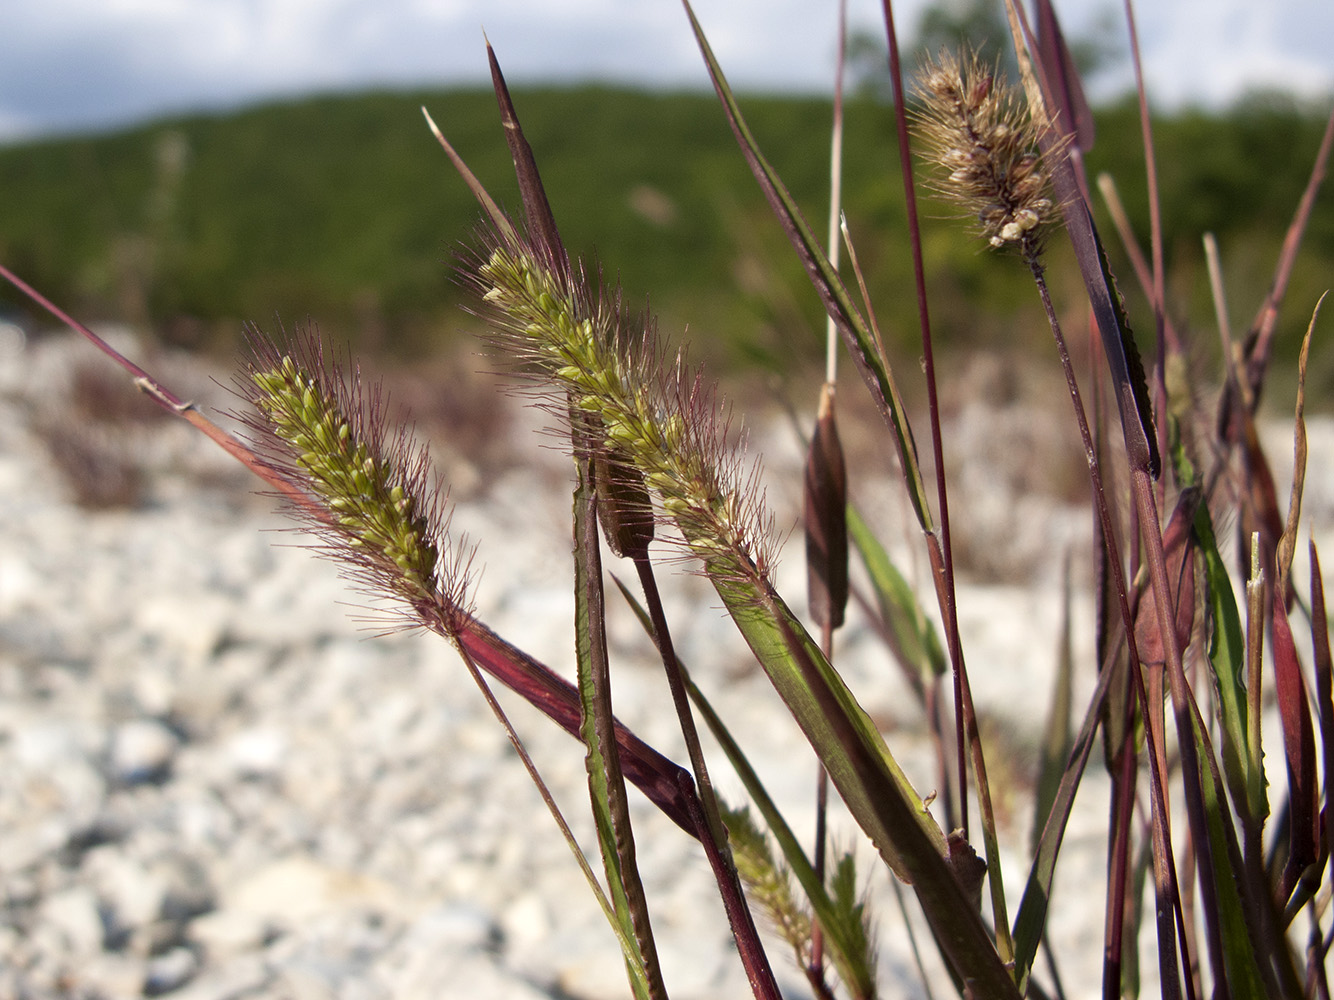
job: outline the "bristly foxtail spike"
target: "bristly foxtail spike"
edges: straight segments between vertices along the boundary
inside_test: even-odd
[[[656,532],[652,503],[642,471],[617,447],[604,445],[593,448],[594,470],[599,521],[608,546],[616,556],[645,559]],[[629,359],[631,351],[638,347],[651,357],[656,349],[655,325],[650,315],[645,312],[638,324],[642,330],[642,336],[632,341],[626,332],[633,328],[627,318],[618,289],[609,294],[604,291],[598,301],[608,307],[612,320],[607,347],[619,357]],[[605,434],[606,427],[596,415],[588,414],[589,418],[597,420],[595,430]],[[582,283],[590,280],[581,263],[578,272]]]
[[[316,332],[305,330],[282,348],[257,330],[251,330],[252,360],[239,382],[240,393],[253,407],[243,417],[259,454],[280,477],[312,502],[294,509],[323,541],[322,552],[342,563],[348,576],[368,593],[406,605],[403,615],[409,627],[427,628],[452,636],[457,622],[467,614],[460,561],[450,557],[443,481],[432,475],[426,450],[410,442],[403,430],[389,434],[378,386],[366,393],[358,372],[348,373],[330,361]]]
[[[602,452],[606,464],[641,476],[660,516],[675,523],[691,552],[705,563],[711,575],[750,580],[768,564],[773,532],[756,483],[738,470],[735,453],[725,444],[725,416],[712,392],[681,364],[665,365],[649,338],[631,351],[626,339],[615,335],[624,319],[611,308],[607,299],[554,273],[530,241],[497,239],[465,273],[468,282],[480,293],[486,314],[508,354],[531,364],[530,380],[552,398],[551,410],[597,417],[590,425],[602,435],[593,450]]]
[[[955,203],[976,220],[981,233],[993,247],[1036,245],[1041,228],[1052,221],[1057,213],[1049,191],[1049,178],[1038,152],[1038,134],[1031,115],[1014,87],[1003,83],[970,52],[960,56],[944,51],[925,64],[921,77],[922,103],[917,115],[925,157],[934,162],[939,175],[933,185],[938,194]]]

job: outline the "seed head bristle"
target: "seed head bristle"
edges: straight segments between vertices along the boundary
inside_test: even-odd
[[[427,452],[409,441],[406,428],[387,436],[383,402],[377,386],[366,396],[357,370],[349,376],[337,366],[328,364],[316,335],[306,332],[286,351],[259,335],[252,336],[253,358],[241,382],[242,393],[255,408],[245,417],[269,465],[311,500],[296,512],[326,541],[324,551],[342,562],[356,581],[373,594],[394,598],[410,607],[409,623],[451,634],[460,614],[466,614],[460,565],[442,563],[441,554],[448,551],[443,483],[431,473]]]
[[[469,268],[468,279],[480,292],[488,318],[502,339],[501,352],[531,363],[531,375],[546,388],[552,411],[581,414],[603,461],[624,468],[656,498],[656,512],[676,525],[692,553],[706,563],[711,574],[751,577],[766,571],[771,533],[755,476],[738,475],[735,451],[726,445],[726,422],[711,389],[677,357],[672,365],[664,364],[649,322],[634,330],[615,298],[597,289],[583,268],[571,269],[568,279],[553,272],[524,241],[493,235],[488,254]]]
[[[725,809],[723,817],[728,829],[731,847],[738,872],[753,902],[775,930],[792,948],[800,966],[804,968],[810,964],[813,926],[809,912],[793,891],[790,871],[785,864],[775,859],[771,846],[746,807],[738,809]]]
[[[975,54],[957,55],[944,51],[924,65],[920,78],[921,105],[916,113],[919,134],[924,144],[924,156],[936,163],[939,176],[932,187],[943,197],[963,207],[977,221],[981,234],[996,248],[1017,244],[1034,248],[1042,226],[1054,218],[1054,205],[1047,193],[1049,179],[1037,152],[1037,130],[1016,87],[996,78],[995,71],[984,66]]]

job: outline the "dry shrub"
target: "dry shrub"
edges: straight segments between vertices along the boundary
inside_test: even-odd
[[[34,421],[33,430],[42,441],[77,505],[89,509],[132,508],[142,502],[145,479],[144,471],[136,462],[126,440],[103,427],[66,419]]]
[[[71,498],[81,507],[93,510],[137,507],[143,500],[147,479],[138,442],[141,436],[127,431],[167,423],[167,416],[116,372],[93,359],[73,363],[68,372],[68,394],[62,407],[42,407],[40,397],[34,400],[30,427],[44,446],[67,487]]]

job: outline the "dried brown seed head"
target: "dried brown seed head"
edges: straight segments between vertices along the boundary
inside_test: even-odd
[[[921,105],[916,116],[925,156],[937,165],[942,178],[934,186],[939,194],[957,204],[978,221],[981,233],[993,247],[1021,244],[1034,250],[1041,227],[1053,219],[1052,201],[1044,196],[1049,180],[1037,151],[1037,131],[1016,88],[1001,81],[972,54],[959,56],[944,51],[921,72]]]

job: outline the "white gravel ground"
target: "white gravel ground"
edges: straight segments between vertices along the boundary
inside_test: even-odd
[[[241,469],[185,426],[154,424],[117,430],[124,460],[144,472],[137,505],[91,512],[75,505],[37,428],[75,359],[101,364],[84,345],[53,339],[0,352],[0,997],[36,999],[168,996],[201,1000],[626,997],[616,944],[517,760],[448,645],[421,635],[368,636],[341,605],[362,603],[338,581],[333,567],[295,546]],[[1012,907],[1025,871],[1033,761],[1055,659],[1061,552],[1087,537],[1088,515],[1039,495],[1015,496],[1003,471],[988,474],[1016,414],[965,406],[955,415],[966,504],[991,502],[972,519],[991,534],[974,546],[1011,544],[1032,585],[964,582],[959,608],[977,701],[990,721]],[[503,635],[568,674],[571,603],[564,466],[516,421],[517,447],[539,455],[528,468],[509,468],[458,508],[454,523],[479,544],[478,613]],[[799,830],[810,828],[813,764],[800,738],[702,581],[673,570],[666,581],[682,654],[742,736]],[[671,995],[680,1000],[747,995],[703,859],[685,836],[636,796],[639,845]],[[1052,930],[1071,997],[1097,996],[1106,780],[1095,760],[1071,828]],[[929,791],[934,770],[915,706],[880,645],[857,619],[840,638],[842,664],[912,778]],[[648,740],[681,757],[663,682],[628,615],[611,621],[619,714]],[[512,698],[505,701],[586,845],[582,755],[574,742]],[[879,919],[885,997],[922,995],[885,876],[863,851]],[[1334,521],[1334,434],[1328,421],[1315,423],[1308,512],[1322,532]],[[794,449],[778,430],[761,436],[780,525],[793,522]],[[789,541],[779,576],[785,592],[800,595],[805,582],[800,547]],[[772,954],[791,997],[806,996],[802,980],[777,946]],[[1079,650],[1088,649],[1088,598],[1075,594]],[[1269,444],[1277,467],[1291,462],[1284,429]],[[875,485],[858,490],[881,519],[903,516],[879,510]],[[737,787],[718,760],[719,784],[735,797]],[[1084,654],[1077,694],[1092,686]]]

